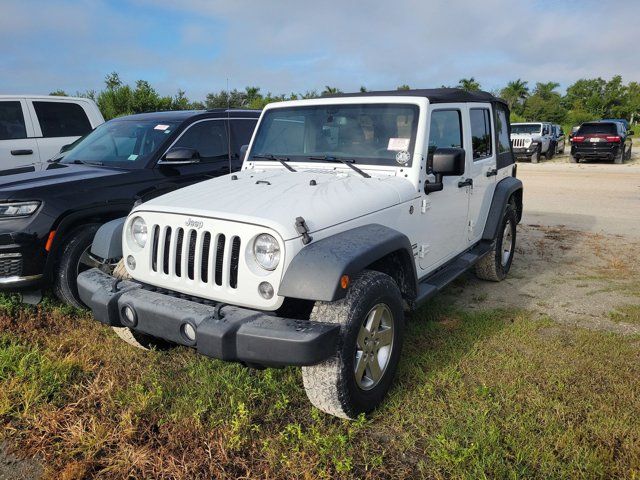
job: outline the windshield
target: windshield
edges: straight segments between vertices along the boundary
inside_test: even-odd
[[[326,157],[346,160],[359,164],[392,165],[397,166],[396,156],[403,165],[410,165],[415,143],[415,136],[418,119],[418,109],[417,105],[395,104],[351,104],[347,105],[324,105],[282,108],[268,110],[264,115],[252,147],[251,154],[252,160],[266,160],[260,157],[272,155],[287,158],[291,161],[321,161]]]
[[[169,136],[178,126],[179,122],[163,122],[144,120],[140,121],[132,120],[113,120],[98,127],[64,154],[63,163],[85,163],[116,166],[131,168],[143,168],[150,157],[155,154]]]
[[[514,134],[535,134],[541,132],[541,124],[511,124],[511,132]]]

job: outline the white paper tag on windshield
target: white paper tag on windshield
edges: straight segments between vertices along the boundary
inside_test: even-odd
[[[138,157],[138,155],[136,154],[131,154],[130,156],[129,154],[128,160],[131,161],[135,161]]]
[[[155,130],[159,130],[163,131],[167,130],[170,126],[169,125],[159,124],[154,127]]]
[[[401,151],[408,150],[410,142],[410,138],[389,138],[387,150],[392,151]]]

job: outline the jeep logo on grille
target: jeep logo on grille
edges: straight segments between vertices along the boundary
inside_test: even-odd
[[[188,227],[192,227],[198,229],[202,228],[203,226],[203,221],[199,220],[195,220],[189,217],[185,223],[185,225]]]

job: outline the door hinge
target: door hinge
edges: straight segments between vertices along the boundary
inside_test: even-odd
[[[426,244],[421,244],[418,251],[418,256],[419,258],[423,258],[429,253],[430,249],[430,245]]]
[[[426,199],[422,199],[421,206],[421,213],[426,213],[427,210],[430,209],[431,205],[431,202]]]

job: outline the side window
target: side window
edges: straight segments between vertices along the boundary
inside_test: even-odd
[[[0,140],[23,139],[27,137],[25,124],[22,107],[20,101],[2,101],[0,104]]]
[[[232,154],[239,155],[240,149],[243,145],[247,145],[250,141],[258,119],[232,119],[231,122]]]
[[[187,129],[173,146],[173,148],[179,147],[190,148],[197,150],[201,158],[201,162],[210,162],[228,158],[228,136],[226,128],[226,121],[220,120],[209,120],[196,123]]]
[[[60,137],[81,136],[93,130],[84,110],[80,105],[73,103],[38,101],[34,101],[33,104],[42,132],[43,138],[56,137]]]
[[[470,109],[470,116],[473,157],[474,161],[489,157],[492,155],[493,145],[491,132],[490,113],[489,109]]]
[[[449,148],[453,147],[462,148],[462,131],[461,114],[459,110],[436,110],[432,112],[429,132],[429,140],[428,144],[429,154],[431,154],[438,148]]]
[[[511,149],[509,131],[509,126],[505,110],[499,107],[496,110],[496,126],[498,141],[498,153],[501,154],[506,153],[510,153]]]

